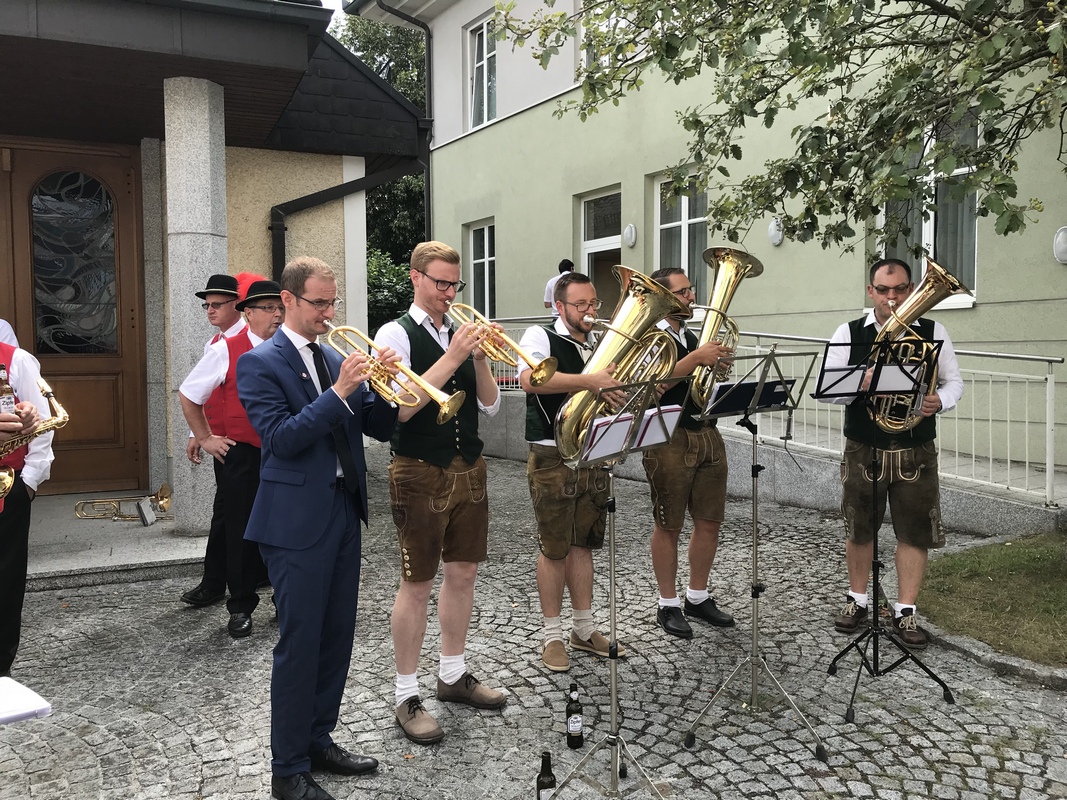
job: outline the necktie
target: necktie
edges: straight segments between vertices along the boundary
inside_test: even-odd
[[[344,478],[346,489],[353,494],[358,494],[358,475],[355,463],[346,433],[337,426],[330,430],[333,437],[335,448]],[[321,389],[320,393],[324,392],[332,386],[332,381],[323,355],[318,343],[310,343],[308,346],[313,355],[313,360]]]

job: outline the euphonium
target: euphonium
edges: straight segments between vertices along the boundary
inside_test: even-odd
[[[40,422],[36,428],[27,433],[18,434],[0,444],[0,458],[5,457],[42,434],[61,428],[68,422],[69,416],[66,411],[56,400],[50,386],[42,379],[38,379],[38,385],[42,394],[50,403],[53,416]],[[0,468],[0,498],[6,497],[10,492],[14,482],[14,470],[7,466]]]
[[[731,248],[719,247],[706,249],[702,255],[706,263],[714,269],[714,284],[707,306],[694,306],[694,308],[704,308],[706,313],[699,338],[699,346],[714,340],[731,350],[735,350],[739,337],[738,327],[734,320],[726,315],[726,311],[736,290],[744,278],[761,276],[764,268],[760,261],[747,253]],[[716,384],[725,380],[730,373],[731,365],[720,361],[716,366],[699,366],[693,373],[690,388],[690,397],[695,405],[702,410],[706,407]]]
[[[328,344],[344,357],[356,351],[368,359],[367,371],[371,388],[385,400],[406,407],[417,407],[422,401],[412,388],[412,384],[420,389],[440,407],[436,422],[443,425],[456,414],[465,400],[465,391],[459,391],[451,396],[430,384],[403,364],[397,362],[398,371],[407,378],[408,384],[400,380],[390,372],[386,364],[371,354],[370,350],[376,351],[380,349],[368,336],[352,326],[336,326],[328,320],[324,322],[329,329],[326,339]],[[398,392],[392,388],[394,383],[400,387]],[[365,346],[358,344],[357,338],[363,341]],[[342,342],[350,349],[346,350]]]
[[[890,305],[890,317],[877,333],[871,359],[884,363],[921,365],[914,377],[920,390],[917,397],[906,394],[884,395],[875,396],[868,410],[873,421],[883,430],[890,433],[897,433],[912,429],[925,418],[917,411],[923,397],[936,389],[938,371],[936,348],[913,330],[910,325],[942,300],[954,294],[972,294],[961,282],[927,256],[927,270],[922,280],[911,295],[897,309]],[[893,342],[895,346],[891,354],[880,343]]]
[[[612,268],[623,287],[619,302],[608,324],[599,324],[605,331],[581,373],[590,374],[604,370],[613,362],[616,366],[612,376],[623,384],[665,379],[673,372],[678,356],[673,337],[654,326],[666,317],[688,318],[692,313],[679,299],[659,283],[632,269],[620,265]],[[572,394],[559,409],[554,424],[555,440],[563,460],[573,465],[579,459],[590,422],[596,417],[610,413],[607,402],[587,389]]]
[[[520,358],[531,367],[530,382],[536,388],[545,383],[556,373],[557,361],[554,357],[549,357],[537,362],[521,350],[512,339],[492,326],[490,321],[474,308],[463,303],[452,303],[448,310],[448,316],[461,325],[474,322],[480,329],[487,329],[487,335],[479,346],[490,360],[504,363],[512,367],[517,367]]]

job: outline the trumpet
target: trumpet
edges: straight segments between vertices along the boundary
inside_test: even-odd
[[[123,513],[122,508],[122,503],[136,503],[145,499],[149,500],[154,510],[158,512],[157,519],[173,519],[173,515],[167,514],[170,508],[172,495],[171,487],[164,482],[156,493],[147,497],[143,495],[83,500],[77,502],[74,507],[75,516],[80,519],[110,519],[114,521],[131,521],[140,519],[140,515],[136,513]]]
[[[486,337],[479,346],[490,360],[504,363],[511,367],[517,367],[519,358],[531,367],[530,381],[532,386],[539,387],[549,380],[557,371],[557,360],[552,356],[536,362],[519,348],[518,344],[504,333],[492,327],[492,322],[471,306],[460,303],[452,303],[448,310],[448,316],[459,324],[473,323],[486,332]]]
[[[398,371],[407,378],[407,382],[398,380],[389,370],[386,364],[371,354],[371,350],[377,351],[381,348],[362,332],[352,326],[336,326],[327,319],[325,323],[329,330],[325,341],[345,358],[353,352],[364,355],[369,362],[365,372],[369,374],[368,381],[375,392],[385,400],[404,407],[417,407],[422,401],[411,385],[420,389],[440,407],[436,423],[443,424],[451,419],[459,410],[465,400],[465,391],[459,391],[451,396],[430,384],[403,364],[397,362]],[[400,390],[392,388],[395,383]],[[362,346],[357,339],[363,341]]]

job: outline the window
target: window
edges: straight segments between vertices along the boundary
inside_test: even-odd
[[[473,306],[488,319],[496,318],[495,293],[495,225],[471,228],[471,268],[473,288]]]
[[[707,303],[710,294],[709,271],[701,257],[707,246],[707,193],[697,191],[695,182],[690,182],[685,192],[676,195],[671,192],[671,181],[664,181],[659,186],[658,220],[657,225],[659,237],[658,268],[679,267],[685,271],[693,287],[697,303]]]
[[[620,285],[613,272],[613,267],[622,262],[622,231],[621,192],[614,191],[609,194],[589,197],[582,201],[582,259],[585,272],[593,282],[598,298],[603,301],[605,309],[614,309],[620,294]]]
[[[910,230],[908,237],[901,236],[894,244],[885,246],[885,256],[899,258],[919,269],[914,276],[916,283],[920,278],[925,262],[913,256],[916,245],[974,292],[976,277],[976,234],[977,212],[976,193],[972,191],[961,199],[951,200],[948,180],[974,171],[974,164],[964,163],[950,173],[931,174],[930,179],[936,208],[929,211],[925,221],[915,202],[890,203],[889,209],[901,218]],[[968,148],[977,147],[978,127],[972,123],[947,133],[955,139],[955,144]],[[965,295],[948,297],[938,307],[970,307],[974,299]],[[927,151],[936,144],[937,138],[931,135]]]
[[[495,42],[491,17],[470,30],[471,78],[471,129],[476,128],[496,118],[496,61]]]

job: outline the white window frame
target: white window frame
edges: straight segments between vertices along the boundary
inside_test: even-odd
[[[581,197],[582,264],[581,271],[588,275],[590,271],[589,267],[591,255],[608,250],[622,249],[622,231],[621,214],[622,192],[621,187],[615,187],[611,189]],[[590,234],[585,227],[587,218],[586,209],[587,204],[593,201],[618,194],[620,203],[620,233],[594,239],[586,237]]]
[[[685,273],[696,291],[696,304],[706,304],[709,300],[712,279],[700,252],[693,261],[697,269],[705,268],[701,275],[692,275],[689,271],[689,243],[687,234],[688,226],[700,224],[707,226],[707,216],[690,216],[690,208],[691,198],[685,194],[678,196],[680,215],[677,221],[664,223],[662,219],[662,198],[665,187],[671,183],[671,179],[665,178],[655,182],[654,210],[654,224],[655,238],[653,263],[656,269],[668,267],[680,267]],[[677,228],[681,231],[680,264],[666,264],[662,262],[662,253],[661,236],[662,230]]]
[[[493,32],[493,16],[491,15],[469,27],[467,41],[469,52],[469,91],[468,96],[470,129],[474,131],[497,118],[497,58],[495,40]],[[482,96],[481,108],[475,107],[476,88],[481,88]],[[478,61],[478,45],[480,39],[482,43],[482,59]],[[479,67],[483,68],[479,79]]]
[[[491,320],[496,317],[496,290],[495,222],[492,218],[469,224],[470,266],[471,271],[470,292],[470,304]],[[484,257],[480,260],[475,257],[476,247],[479,237],[482,241]]]
[[[942,263],[936,250],[937,210],[930,210],[927,218],[921,221],[920,241],[924,251],[934,260],[951,270],[952,265]],[[939,310],[975,307],[977,291],[975,284],[966,286],[974,296],[963,294],[948,296],[933,308]],[[954,170],[951,174],[935,173],[928,176],[925,181],[931,185],[947,177],[953,177],[970,174],[976,170],[975,165],[964,165]],[[911,264],[913,269],[913,282],[917,283],[925,276],[926,268],[925,259],[920,259],[918,264],[913,258],[906,258],[907,263]],[[976,212],[973,221],[975,228],[974,233],[975,251],[973,255],[974,271],[974,279],[972,283],[977,284],[979,270],[977,232],[978,216]],[[924,157],[935,141],[933,132],[929,130],[927,138],[928,143],[927,150],[923,152]],[[885,211],[884,206],[878,218],[878,227],[885,227]],[[881,249],[883,257],[887,257],[887,250],[884,244]]]

